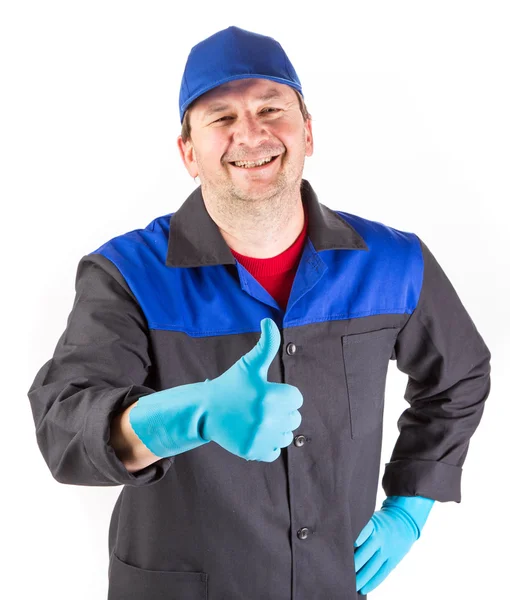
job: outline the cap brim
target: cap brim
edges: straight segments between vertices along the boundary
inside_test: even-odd
[[[225,78],[214,83],[203,87],[189,98],[186,101],[180,108],[181,114],[181,124],[182,124],[186,110],[192,102],[205,93],[221,85],[230,81],[242,79],[266,79],[290,86],[300,92],[301,96],[303,96],[302,88],[293,81],[287,79],[266,75],[249,73],[247,74],[239,74]]]

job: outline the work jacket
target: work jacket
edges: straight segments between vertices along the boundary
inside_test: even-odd
[[[54,478],[61,483],[90,486],[123,486],[113,511],[109,533],[109,600],[357,600],[354,563],[354,541],[374,512],[380,471],[385,384],[390,359],[409,377],[404,396],[408,404],[398,420],[399,435],[381,481],[387,495],[422,496],[442,502],[461,500],[461,474],[470,438],[479,424],[490,386],[490,353],[442,268],[419,236],[321,204],[308,181],[302,180],[301,189],[309,220],[308,234],[285,311],[233,255],[205,206],[199,186],[174,213],[156,218],[146,227],[116,237],[81,259],[77,269],[75,302],[52,358],[41,367],[29,391],[38,445]],[[259,341],[261,320],[269,316],[281,331],[281,346],[269,369],[268,381],[295,385],[303,395],[302,421],[291,443],[274,462],[246,461],[212,441],[192,450],[161,459],[140,471],[129,473],[109,443],[111,418],[142,396],[165,389],[219,377]]]

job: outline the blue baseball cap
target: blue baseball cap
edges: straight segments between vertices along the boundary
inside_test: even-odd
[[[270,37],[248,31],[234,26],[231,26],[210,36],[193,47],[188,57],[181,83],[179,100],[180,120],[182,125],[185,111],[192,102],[206,92],[226,82],[239,79],[252,78],[267,79],[291,86],[304,97],[299,79],[295,70],[282,47],[277,41]]]

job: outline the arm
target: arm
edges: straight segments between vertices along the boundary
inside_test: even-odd
[[[152,464],[161,458],[152,453],[141,441],[134,431],[129,420],[129,414],[136,403],[134,403],[119,414],[115,415],[111,423],[111,431],[110,444],[119,458],[130,473],[138,471]]]
[[[409,376],[404,397],[410,405],[398,419],[399,436],[383,476],[382,485],[387,496],[422,496],[444,502],[451,501],[460,502],[461,496],[460,486],[462,469],[467,453],[470,440],[480,422],[490,389],[490,352],[446,275],[426,245],[420,239],[424,263],[424,276],[418,305],[397,337],[395,352],[398,369]]]
[[[375,512],[355,541],[355,565],[357,590],[367,594],[380,584],[402,559],[419,537],[435,500],[460,502],[460,478],[470,439],[479,424],[490,388],[490,353],[449,280],[425,244],[421,241],[424,271],[422,287],[418,305],[397,337],[395,352],[398,368],[409,376],[405,397],[410,405],[399,418],[398,425],[400,434],[384,474],[382,484],[387,497],[379,511]]]
[[[125,418],[119,417],[141,397],[155,392],[145,384],[150,366],[148,328],[141,309],[115,265],[99,254],[93,254],[82,258],[77,269],[75,301],[64,332],[57,343],[53,357],[41,367],[28,393],[36,429],[36,438],[42,454],[54,478],[59,482],[76,485],[94,485],[107,486],[124,484],[138,486],[150,484],[161,479],[173,463],[174,457],[154,458],[136,442]]]

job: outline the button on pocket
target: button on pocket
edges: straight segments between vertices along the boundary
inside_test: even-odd
[[[342,340],[344,365],[351,420],[351,435],[353,439],[371,432],[382,424],[386,378],[389,360],[395,355],[393,351],[399,328],[388,328],[380,330],[344,336]]]
[[[109,579],[108,600],[207,600],[207,586],[208,574],[199,572],[169,571],[154,571],[135,567],[121,560],[114,553],[111,558],[109,570]]]

